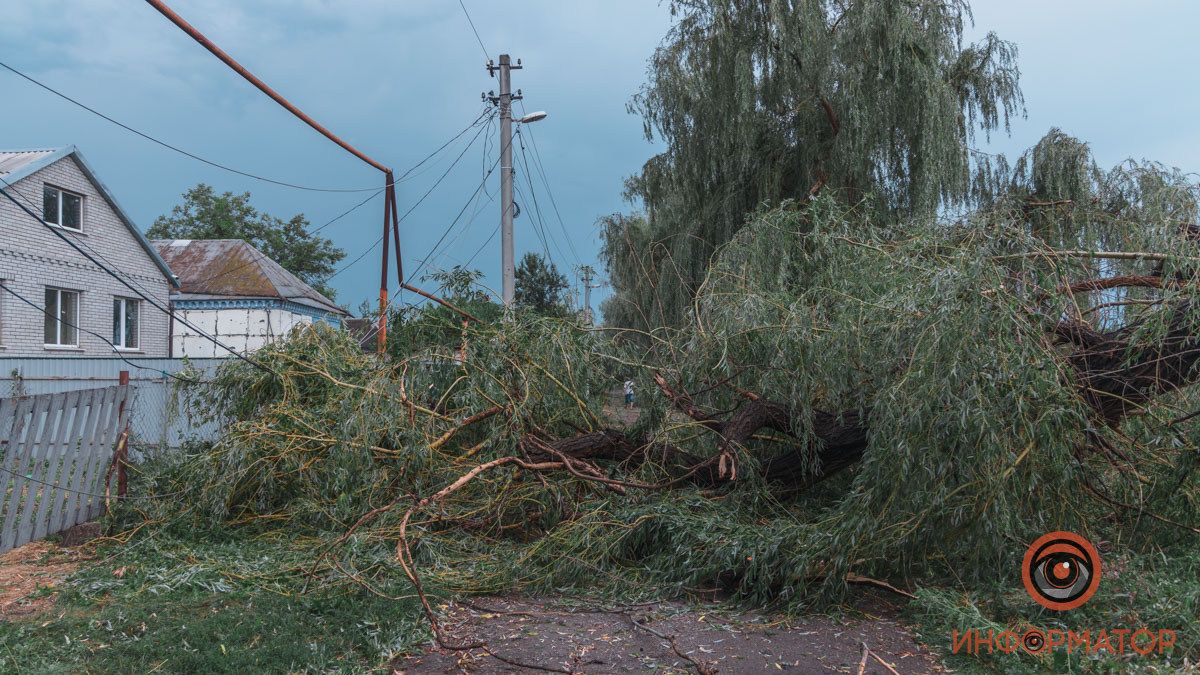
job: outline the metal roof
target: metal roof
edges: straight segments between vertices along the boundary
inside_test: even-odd
[[[25,166],[43,159],[55,153],[56,149],[39,149],[37,150],[16,150],[0,151],[0,176],[9,180],[12,173],[22,170]]]
[[[281,299],[305,305],[347,317],[347,312],[244,240],[236,239],[215,239],[211,240],[153,240],[153,244],[180,282],[178,297],[192,299],[231,298],[258,298]]]
[[[100,180],[83,156],[73,144],[59,148],[50,149],[16,150],[0,150],[0,190],[28,177],[63,158],[72,157],[84,174],[96,188],[154,263],[162,272],[172,286],[177,287],[178,283],[167,265],[143,234],[117,202],[114,196]]]

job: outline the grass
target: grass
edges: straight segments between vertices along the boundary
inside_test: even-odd
[[[317,583],[311,592],[302,594],[305,553],[297,543],[225,537],[223,541],[163,534],[137,545],[99,550],[98,557],[59,586],[60,598],[52,611],[23,620],[0,622],[0,673],[57,673],[200,672],[204,673],[389,672],[388,662],[429,639],[415,599],[388,600],[344,584],[328,587]]]

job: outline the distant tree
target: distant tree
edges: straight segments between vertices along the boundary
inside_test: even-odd
[[[553,262],[548,262],[541,255],[531,252],[525,254],[515,271],[515,305],[543,314],[553,316],[565,316],[568,311],[566,305],[565,292],[568,287],[568,282],[565,276],[559,272]]]
[[[335,269],[335,265],[347,255],[328,239],[311,234],[307,229],[309,222],[301,213],[286,221],[258,211],[250,205],[250,194],[216,193],[211,186],[201,183],[184,193],[182,203],[174,207],[169,215],[159,216],[146,233],[148,237],[160,239],[241,239],[250,243],[283,267],[332,300],[336,294],[328,285],[324,281]]]

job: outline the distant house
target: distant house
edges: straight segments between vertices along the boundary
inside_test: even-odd
[[[9,290],[0,290],[0,356],[111,356],[115,351],[162,358],[169,353],[169,294],[175,282],[168,267],[73,145],[56,149],[0,151],[0,188],[20,204],[0,194],[0,284]],[[75,244],[98,262],[91,261],[55,233]],[[102,270],[102,266],[117,273],[120,280]]]
[[[251,352],[289,333],[294,327],[320,321],[339,327],[348,313],[244,240],[154,240],[153,245],[179,280],[179,289],[171,294],[171,305],[176,316],[240,353]],[[176,319],[171,330],[171,355],[175,357],[230,357],[229,352]]]

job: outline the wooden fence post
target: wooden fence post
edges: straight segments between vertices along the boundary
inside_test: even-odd
[[[120,438],[117,450],[117,497],[122,500],[127,494],[127,478],[126,461],[128,444],[126,436]],[[119,375],[119,385],[128,387],[130,380],[128,370],[120,370]],[[125,408],[128,395],[124,395],[121,401],[118,413],[118,419],[122,418]],[[117,432],[127,434],[129,426],[127,419],[125,428]]]

